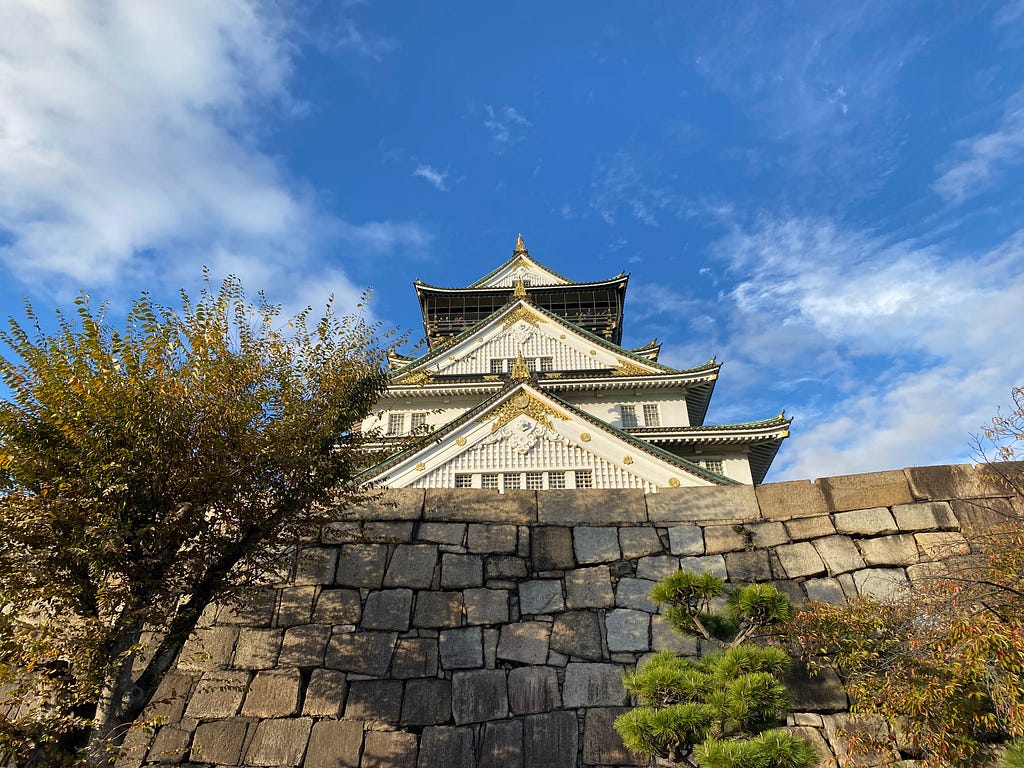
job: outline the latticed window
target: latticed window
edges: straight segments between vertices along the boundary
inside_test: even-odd
[[[719,459],[705,459],[702,463],[705,469],[719,474],[723,474],[723,460]]]
[[[660,413],[658,404],[645,404],[643,407],[643,411],[645,426],[650,427],[656,427],[660,426]]]
[[[505,360],[501,358],[490,359],[490,374],[499,374],[505,372]]]
[[[543,372],[553,371],[553,357],[539,357],[540,366],[540,370]]]
[[[638,423],[636,410],[636,406],[631,404],[623,404],[619,406],[620,409],[622,428],[626,429],[639,427]]]
[[[593,488],[593,475],[591,470],[575,470],[575,488]]]
[[[499,478],[498,474],[492,474],[481,474],[481,488],[486,489],[499,489]]]
[[[418,428],[423,427],[426,423],[427,414],[424,412],[420,412],[411,414],[411,427],[414,431]]]
[[[519,473],[505,473],[503,476],[503,485],[504,489],[519,489],[521,479]]]
[[[388,419],[387,436],[393,436],[402,435],[404,431],[405,415],[400,413],[390,413]]]
[[[455,488],[472,488],[472,474],[455,474]]]
[[[526,489],[531,490],[541,490],[544,486],[544,474],[540,472],[528,472],[526,475]]]
[[[564,489],[566,486],[566,477],[565,472],[548,472],[548,489]]]

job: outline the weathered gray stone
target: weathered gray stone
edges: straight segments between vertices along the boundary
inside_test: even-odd
[[[534,569],[538,572],[569,569],[575,566],[571,533],[569,529],[562,527],[546,526],[534,529],[532,533],[532,556]]]
[[[442,724],[449,721],[451,717],[451,683],[447,680],[431,678],[410,679],[406,684],[401,713],[401,723],[405,726],[417,726]]]
[[[508,678],[508,692],[510,708],[514,715],[530,714],[554,710],[561,706],[561,702],[556,671],[550,667],[520,667],[510,670]]]
[[[881,565],[908,565],[916,563],[919,559],[917,546],[914,536],[910,534],[899,534],[901,535],[883,536],[859,540],[858,544],[866,565],[870,566]]]
[[[906,477],[901,470],[886,471],[824,478],[817,481],[832,510],[837,513],[853,510],[861,510],[877,507],[885,507],[912,502],[914,500]]]
[[[508,714],[508,704],[506,674],[503,670],[479,670],[477,671],[454,672],[452,676],[452,703],[454,722],[459,725],[506,718]]]
[[[811,674],[801,659],[795,659],[785,680],[792,694],[792,708],[804,712],[834,712],[845,711],[849,705],[840,678],[831,668],[823,667]]]
[[[680,526],[673,526],[668,529],[670,552],[675,555],[695,556],[704,554],[705,550],[704,533],[702,527],[695,525],[682,525]]]
[[[462,523],[447,523],[425,522],[418,528],[418,538],[423,541],[454,546],[461,546],[465,540],[467,526]]]
[[[299,765],[305,752],[312,725],[312,718],[265,719],[259,722],[246,754],[246,763],[255,766],[271,766],[275,768],[282,768]]]
[[[820,601],[835,605],[842,605],[846,600],[844,593],[841,586],[837,580],[832,578],[818,578],[816,579],[807,579],[802,585],[806,593],[808,599]]]
[[[366,675],[383,676],[388,668],[397,635],[394,633],[371,631],[366,632],[334,633],[329,644],[324,664],[329,668]]]
[[[639,578],[654,581],[658,581],[668,576],[673,574],[679,570],[679,558],[667,555],[655,555],[657,556],[641,557],[638,562],[636,576]]]
[[[389,544],[406,543],[411,541],[415,523],[411,522],[381,521],[369,521],[359,525],[355,535],[356,540]]]
[[[468,548],[470,552],[488,554],[515,554],[517,546],[517,529],[516,525],[470,524],[468,528]]]
[[[314,723],[303,768],[358,768],[363,738],[363,723],[358,721],[334,720],[326,720]]]
[[[166,725],[159,728],[154,736],[147,755],[147,760],[151,762],[168,763],[177,763],[182,761],[188,753],[192,735],[191,730],[175,725]]]
[[[812,517],[800,518],[788,521],[784,524],[790,538],[794,541],[816,539],[834,534],[836,530],[830,515],[819,515]]]
[[[756,498],[764,519],[784,521],[795,518],[827,515],[830,511],[819,486],[805,480],[778,483],[755,485]]]
[[[946,465],[940,466],[906,468],[904,472],[908,479],[914,498],[935,501],[961,499],[995,497],[1007,495],[1006,487],[997,478],[980,467],[969,465]]]
[[[1024,514],[1024,503],[1019,499],[988,498],[990,499],[976,499],[954,500],[950,502],[954,514],[960,523],[963,532],[970,534],[980,532],[994,525],[1000,525]]]
[[[704,528],[705,554],[721,554],[727,552],[742,551],[752,544],[752,533],[743,525],[735,524],[727,525],[710,525]]]
[[[483,642],[484,666],[488,669],[494,669],[497,664],[497,648],[499,637],[499,629],[495,627],[484,627],[482,632]]]
[[[572,611],[555,616],[549,645],[552,650],[567,656],[592,660],[602,660],[602,640],[603,628],[597,613],[590,611]]]
[[[619,543],[623,559],[630,560],[652,554],[659,553],[664,549],[657,531],[650,527],[645,526],[639,527],[627,527],[619,528]]]
[[[530,768],[575,768],[578,750],[578,725],[575,713],[562,711],[545,714],[532,715],[525,718],[524,727],[525,761]]]
[[[474,768],[476,764],[474,759],[473,736],[473,729],[468,727],[428,727],[423,730],[420,741],[417,768]]]
[[[264,588],[237,598],[233,602],[220,605],[217,611],[216,623],[220,625],[233,624],[249,627],[268,627],[272,625],[277,599],[277,590],[270,588]]]
[[[242,720],[223,720],[201,723],[196,729],[193,739],[190,757],[191,761],[231,765],[238,764],[249,723]]]
[[[232,656],[235,644],[239,634],[239,628],[234,626],[217,626],[209,628],[197,629],[189,637],[182,649],[177,667],[181,671],[205,672],[227,667]]]
[[[935,580],[945,578],[948,574],[945,565],[941,562],[924,562],[906,568],[908,578],[915,590],[926,589],[928,584],[934,584]]]
[[[628,703],[628,698],[622,683],[623,667],[617,664],[607,664],[578,662],[567,664],[563,689],[563,707],[570,708],[601,706],[616,706]]]
[[[614,719],[628,711],[629,707],[587,708],[585,718],[583,744],[583,760],[586,765],[647,766],[647,760],[631,755],[625,747],[613,727]]]
[[[745,582],[750,583],[770,580],[772,576],[768,551],[764,550],[729,552],[724,555],[729,580],[733,582]]]
[[[327,625],[309,624],[289,628],[285,633],[278,663],[279,667],[318,667],[323,665],[326,648],[331,635],[331,627]]]
[[[308,716],[337,718],[344,709],[348,686],[345,674],[339,671],[324,669],[313,669],[311,673],[303,703],[303,714]]]
[[[442,667],[449,670],[483,667],[482,637],[480,627],[466,627],[441,631],[439,640],[440,658]]]
[[[317,599],[312,619],[314,623],[325,624],[346,624],[353,625],[358,623],[361,615],[361,603],[359,591],[351,589],[326,589],[321,591]]]
[[[396,547],[385,574],[383,583],[384,587],[409,587],[419,589],[426,589],[431,586],[437,561],[438,550],[436,545],[428,544],[403,544]]]
[[[416,764],[417,742],[417,736],[411,733],[388,731],[368,731],[365,736],[362,765],[374,768],[415,768]]]
[[[333,582],[338,551],[334,548],[326,548],[316,547],[303,549],[298,552],[295,562],[295,570],[291,582],[294,586],[313,585],[329,585]]]
[[[892,508],[892,512],[897,524],[901,531],[923,531],[956,530],[959,525],[948,502],[918,502],[913,504],[897,505]]]
[[[221,670],[203,674],[192,695],[185,711],[185,716],[200,719],[212,719],[232,717],[238,712],[249,683],[249,673],[242,671],[229,671]]]
[[[497,658],[526,664],[543,664],[547,659],[550,634],[552,625],[548,622],[522,621],[517,623],[504,625],[501,629],[497,652]]]
[[[476,588],[464,590],[464,595],[467,623],[472,625],[495,624],[503,623],[509,621],[508,590]]]
[[[518,585],[520,612],[524,615],[532,615],[552,613],[564,610],[564,604],[561,581],[556,579],[542,579],[522,582]]]
[[[681,557],[679,560],[679,568],[683,570],[692,571],[698,573],[710,573],[724,579],[728,578],[728,573],[724,557],[720,554],[691,557]]]
[[[825,573],[826,569],[822,560],[814,546],[808,542],[800,542],[793,544],[780,546],[774,550],[787,576],[792,579],[802,577],[815,576]]]
[[[370,592],[366,599],[361,622],[361,626],[366,629],[406,631],[409,627],[413,593],[410,589],[392,589],[388,590]]]
[[[613,652],[628,651],[646,651],[650,649],[649,635],[650,615],[646,612],[622,608],[607,611],[605,620],[607,631],[607,640],[609,651]]]
[[[397,723],[400,717],[403,695],[403,682],[399,680],[354,680],[349,682],[349,689],[345,709],[345,719]]]
[[[446,589],[472,587],[477,587],[483,585],[483,558],[479,555],[466,555],[450,553],[446,553],[442,555],[441,580],[441,586]]]
[[[318,591],[318,587],[306,586],[301,587],[287,587],[280,590],[280,597],[275,622],[276,626],[285,627],[310,623],[313,604]]]
[[[617,529],[613,527],[599,527],[579,526],[574,529],[573,534],[576,561],[580,564],[587,564],[607,562],[620,559],[620,554]]]
[[[843,535],[834,535],[814,540],[812,544],[825,565],[828,573],[832,576],[864,568],[865,564],[859,550],[854,542],[850,537]]]
[[[479,768],[523,768],[523,720],[512,720],[511,721],[486,723],[483,728]]]
[[[345,509],[341,513],[342,519],[367,520],[417,520],[423,515],[424,489],[402,488],[374,490],[368,499]]]
[[[682,635],[674,631],[663,616],[654,614],[651,618],[651,647],[658,650],[665,649],[673,650],[682,655],[689,656],[696,656],[699,651],[699,644],[696,638]]]
[[[241,716],[263,718],[288,717],[298,713],[301,680],[299,670],[289,670],[267,671],[257,672],[248,689],[241,711]]]
[[[172,671],[164,675],[159,684],[156,693],[144,712],[144,716],[147,720],[159,718],[166,723],[175,723],[181,720],[189,694],[197,677]]]
[[[527,574],[526,559],[515,556],[506,556],[499,555],[485,557],[485,576],[487,580],[502,579],[518,579],[525,578]]]
[[[888,728],[880,717],[863,714],[851,714],[843,713],[823,716],[825,737],[832,748],[841,766],[854,765],[867,767],[876,766],[895,766],[899,764],[899,754],[889,735]],[[888,742],[891,746],[887,749],[879,747],[869,753],[865,751],[862,744],[884,744]],[[856,747],[851,746],[854,741],[862,742]]]
[[[432,677],[437,674],[439,657],[438,640],[434,638],[406,638],[399,640],[392,660],[391,673],[393,677],[400,679],[419,677]]]
[[[614,605],[614,596],[610,580],[609,568],[603,565],[593,567],[576,569],[565,574],[566,606],[571,609],[588,608],[599,608],[610,607]]]
[[[641,489],[598,490],[594,489],[568,489],[546,491],[537,493],[538,519],[542,524],[571,525],[611,525],[641,523],[647,520],[645,497]]]
[[[905,594],[910,585],[903,570],[896,568],[870,568],[854,572],[853,576],[859,595],[881,599],[893,598]]]
[[[375,589],[379,589],[382,584],[387,555],[387,546],[380,544],[349,544],[342,548],[338,559],[335,578],[335,584],[342,586]]]
[[[514,524],[527,524],[536,522],[536,492],[524,490],[511,490],[500,493],[491,490],[469,489],[427,489],[426,494],[424,519],[434,521],[491,523],[496,520]]]
[[[692,487],[662,490],[647,497],[648,515],[651,522],[731,521],[744,522],[760,519],[761,515],[753,486],[716,486],[712,487]]]
[[[791,538],[787,532],[785,523],[774,521],[748,523],[744,525],[745,534],[748,538],[748,546],[757,549],[766,549],[790,542]]]
[[[967,540],[962,534],[950,531],[930,532],[914,534],[914,539],[923,556],[927,559],[945,558],[955,556],[968,554],[970,550],[970,545]]]
[[[655,582],[646,579],[622,578],[616,586],[616,606],[653,613],[657,612],[657,607],[649,598],[649,593]]]
[[[416,596],[416,604],[413,619],[413,624],[418,627],[455,627],[461,624],[463,609],[464,605],[462,592],[445,592],[419,591]]]
[[[252,629],[244,627],[240,628],[232,662],[232,666],[241,669],[270,669],[276,664],[283,637],[283,629]]]

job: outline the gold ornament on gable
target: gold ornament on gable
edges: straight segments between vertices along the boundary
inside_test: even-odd
[[[478,419],[476,423],[485,423],[494,419],[491,429],[492,434],[520,415],[525,415],[544,426],[553,429],[551,418],[557,418],[563,420],[569,419],[542,401],[527,393],[523,392],[507,400],[492,413]]]

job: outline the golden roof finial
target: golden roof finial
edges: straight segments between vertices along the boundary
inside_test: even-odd
[[[527,363],[521,353],[520,353],[514,363],[509,377],[513,380],[525,380],[530,378],[531,374]]]
[[[514,285],[514,289],[513,296],[516,298],[526,298],[527,294],[524,282],[521,280],[515,280]]]
[[[518,234],[514,255],[523,254],[528,254],[523,238],[521,233]]]

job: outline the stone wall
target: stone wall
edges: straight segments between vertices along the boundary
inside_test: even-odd
[[[854,594],[889,595],[917,579],[937,555],[966,547],[963,532],[1024,508],[971,466],[946,466],[743,487],[683,488],[646,495],[639,491],[543,491],[407,490],[390,492],[373,505],[350,511],[303,553],[291,578],[255,609],[212,608],[158,694],[151,712],[164,720],[153,736],[136,732],[125,766],[185,763],[195,766],[405,767],[474,766],[550,768],[635,765],[610,726],[629,703],[620,678],[652,649],[670,647],[688,655],[701,652],[697,641],[675,637],[646,596],[653,582],[681,567],[716,573],[734,583],[771,582],[795,598],[841,601]],[[795,672],[796,710],[790,725],[815,742],[829,766],[844,763],[837,728],[846,723],[846,700],[834,679],[802,680]]]

